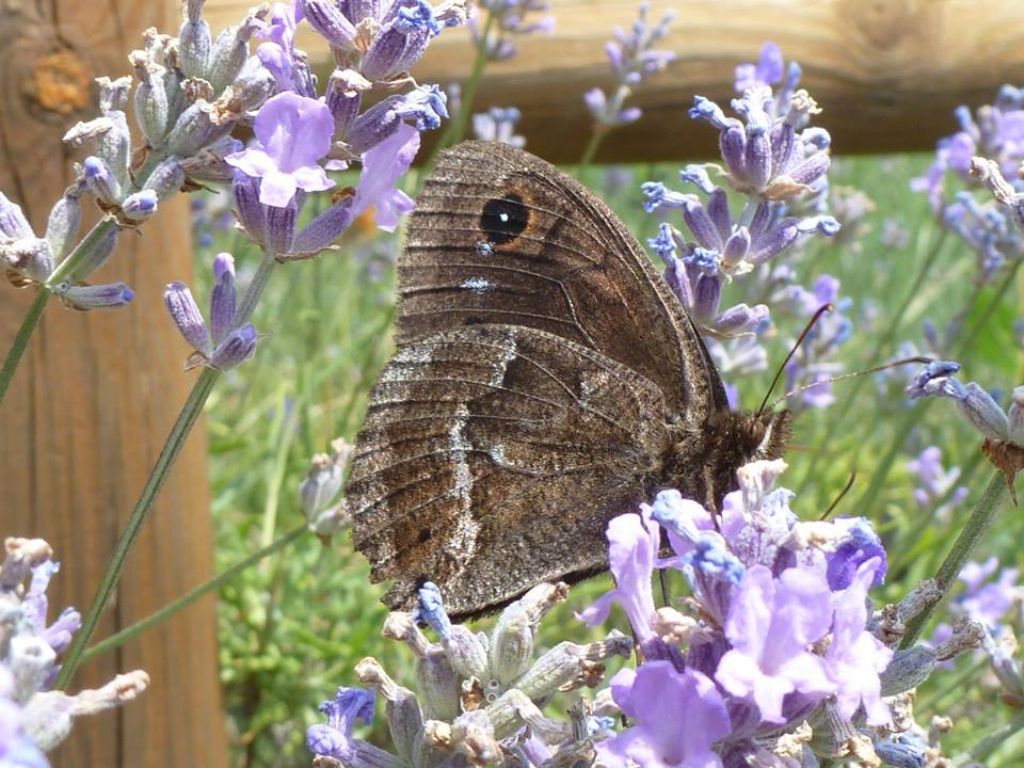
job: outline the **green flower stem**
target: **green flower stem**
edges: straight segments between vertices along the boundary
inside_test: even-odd
[[[94,243],[105,236],[115,224],[112,219],[106,218],[96,224],[65,260],[60,263],[46,281],[38,286],[36,296],[26,314],[0,371],[0,403],[2,401],[34,331],[38,325],[45,307],[55,290],[78,265],[86,253],[91,253]]]
[[[458,113],[448,124],[437,146],[438,150],[457,144],[462,140],[468,127],[476,95],[488,60],[487,55],[487,42],[494,25],[495,17],[493,13],[488,12],[487,18],[481,32],[472,69],[462,91]],[[433,166],[433,157],[428,166]]]
[[[123,531],[116,544],[113,554],[79,630],[68,651],[54,686],[58,690],[66,688],[80,665],[83,653],[90,640],[119,580],[126,559],[188,435],[198,419],[209,394],[223,372],[207,367],[198,377],[165,443]],[[248,321],[265,287],[276,262],[272,254],[266,252],[239,305],[236,324],[242,324]]]
[[[41,318],[45,307],[53,292],[44,286],[40,286],[19,328],[9,352],[0,369],[0,403],[2,401],[30,339]]]
[[[1009,494],[1005,477],[1000,472],[993,472],[981,498],[936,575],[935,580],[944,597],[907,622],[906,631],[900,643],[901,648],[909,648],[917,641],[926,625],[940,604],[944,603],[949,590],[963,566],[990,525],[996,514],[1006,501]]]
[[[304,524],[284,534],[268,545],[232,566],[212,579],[199,586],[145,618],[131,625],[95,644],[83,652],[80,661],[83,663],[119,647],[132,638],[161,623],[207,594],[216,590],[233,579],[239,574],[300,538],[309,531],[308,526]]]
[[[869,365],[873,365],[891,344],[908,309],[921,290],[940,254],[948,232],[943,230],[929,251],[911,286],[887,327],[886,331],[877,341],[868,357]],[[868,380],[868,376],[860,376],[851,381],[846,395],[834,419],[834,423],[841,424],[849,423],[847,417],[861,389]],[[812,455],[800,483],[797,487],[797,496],[801,495],[817,477],[816,468],[824,454],[821,450]]]
[[[202,407],[222,372],[207,367],[202,372],[193,387],[166,441],[154,467],[125,527],[118,540],[110,561],[88,610],[84,617],[81,629],[77,632],[54,685],[57,690],[65,689],[77,670],[83,653],[117,584],[127,557],[156,498],[188,435],[202,411]]]
[[[1006,725],[981,741],[964,756],[957,756],[954,760],[954,765],[963,765],[969,762],[975,762],[984,765],[993,752],[1011,737],[1024,729],[1024,712],[1020,712]]]
[[[961,356],[975,348],[975,341],[1002,302],[1010,287],[1014,285],[1016,276],[1022,264],[1022,260],[1017,260],[1012,265],[991,300],[983,311],[978,321],[967,336],[956,347],[957,355]],[[959,357],[953,358],[959,361]]]
[[[582,179],[583,175],[592,162],[603,140],[609,131],[608,127],[598,123],[595,123],[589,140],[582,154],[577,171],[577,178]]]

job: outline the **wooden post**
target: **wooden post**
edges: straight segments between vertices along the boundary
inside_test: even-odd
[[[174,279],[189,280],[192,274],[189,210],[184,196],[164,206],[142,233],[122,232],[118,251],[94,281],[126,280],[137,294],[131,307],[114,311],[74,312],[52,300],[0,410],[0,465],[4,468],[0,534],[45,537],[63,565],[51,588],[51,613],[69,604],[86,609],[110,554],[195,374],[181,372],[186,351],[162,305],[163,285]],[[49,208],[70,180],[70,157],[60,139],[70,124],[96,116],[94,77],[128,75],[127,52],[141,46],[141,32],[150,25],[174,32],[181,22],[178,2],[142,3],[118,0],[101,5],[68,0],[42,4],[21,0],[7,0],[0,25],[0,189],[22,207],[38,234],[44,231]],[[141,668],[149,672],[152,687],[140,698],[120,710],[81,720],[53,762],[61,766],[215,766],[227,766],[227,747],[216,657],[215,604],[212,598],[200,602],[154,631],[83,667],[72,689],[101,685],[120,671]],[[140,619],[211,576],[213,564],[204,432],[201,427],[190,439],[137,544],[97,639]],[[0,285],[0,351],[6,353],[31,297],[31,292]]]
[[[679,59],[668,70],[643,83],[632,103],[644,109],[643,119],[612,133],[600,150],[597,161],[681,160],[713,155],[716,132],[686,116],[694,93],[721,101],[731,97],[735,64],[755,61],[764,41],[779,43],[787,60],[798,60],[804,69],[803,83],[824,110],[815,124],[829,128],[836,154],[932,150],[937,138],[958,130],[951,111],[958,105],[990,103],[1001,83],[1024,84],[1024,4],[1017,0],[756,0],[654,0],[648,17],[655,23],[669,7],[677,12],[669,34],[660,47],[675,51]],[[558,163],[579,160],[592,125],[581,95],[594,86],[610,87],[611,75],[603,49],[613,27],[628,28],[635,20],[639,0],[551,0],[557,28],[552,36],[534,35],[516,40],[520,54],[507,62],[490,64],[478,94],[477,107],[517,106],[523,113],[520,129],[532,151]],[[465,79],[473,58],[466,30],[447,30],[435,40],[414,73],[418,81],[444,84]],[[214,30],[238,17],[249,0],[211,0],[205,12]],[[306,29],[297,40],[322,74],[330,69],[326,48]]]

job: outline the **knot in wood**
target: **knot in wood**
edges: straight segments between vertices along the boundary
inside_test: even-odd
[[[62,49],[39,57],[33,69],[32,86],[32,96],[44,110],[62,115],[68,115],[83,109],[90,103],[92,75],[88,64],[71,49]]]

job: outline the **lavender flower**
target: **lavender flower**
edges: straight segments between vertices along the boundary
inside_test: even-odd
[[[815,384],[790,399],[789,406],[796,409],[803,407],[824,408],[836,401],[831,391],[831,384],[825,381],[843,371],[841,364],[836,360],[840,347],[852,337],[852,322],[847,313],[853,304],[849,298],[839,298],[840,282],[834,276],[823,274],[816,279],[810,291],[794,284],[778,293],[777,299],[805,323],[824,306],[831,306],[832,310],[819,317],[792,359],[786,367],[787,391],[793,391],[802,385]]]
[[[216,282],[211,293],[209,327],[205,322],[189,288],[184,283],[176,282],[167,285],[164,296],[164,302],[181,334],[194,350],[186,364],[186,369],[201,365],[224,371],[236,366],[254,355],[257,338],[253,325],[248,322],[240,323],[237,316],[234,260],[230,254],[220,253],[213,260],[213,271]]]
[[[784,723],[788,719],[783,713],[783,700],[788,693],[797,692],[817,699],[836,692],[836,685],[828,679],[823,659],[805,649],[823,638],[831,626],[830,593],[827,584],[818,571],[808,567],[787,568],[776,580],[767,566],[755,565],[747,573],[732,598],[729,614],[723,629],[731,648],[720,659],[715,678],[729,693],[740,698],[748,698],[755,703],[764,721],[771,723]]]
[[[321,191],[334,186],[318,163],[328,153],[335,124],[329,109],[316,99],[300,96],[291,92],[284,92],[269,99],[257,113],[253,126],[258,145],[226,156],[225,161],[252,178],[259,178],[259,200],[262,204],[284,209],[293,200],[298,189],[310,192]]]
[[[1004,175],[1013,177],[1024,158],[1024,100],[1019,90],[1004,85],[999,91],[993,104],[980,107],[973,117],[966,106],[959,106],[954,113],[961,130],[939,140],[935,160],[924,176],[912,181],[911,188],[916,191],[926,192],[935,211],[940,211],[946,203],[945,180],[950,172],[961,182],[968,185],[974,183],[970,173],[972,157],[979,156],[995,162]]]
[[[1019,582],[1019,569],[1010,567],[1000,569],[998,559],[993,556],[983,563],[968,562],[958,575],[958,579],[964,583],[966,590],[954,603],[953,617],[962,615],[970,620],[984,624],[991,631],[998,629],[1006,616],[1012,609],[1016,609],[1019,618],[1024,589]],[[996,576],[996,580],[988,581],[992,576]]]
[[[612,680],[612,699],[633,722],[617,736],[598,744],[598,753],[609,765],[666,765],[773,764],[797,730],[822,729],[822,737],[803,739],[806,765],[810,744],[840,743],[839,732],[853,732],[853,722],[862,715],[870,725],[891,729],[889,710],[882,698],[882,678],[893,652],[871,632],[867,590],[880,583],[887,567],[884,549],[868,522],[858,518],[802,524],[788,506],[793,494],[770,486],[786,465],[778,461],[751,463],[738,471],[739,490],[726,496],[721,513],[716,516],[674,491],[661,491],[651,507],[612,520],[608,530],[611,559],[618,587],[582,615],[591,622],[605,618],[610,601],[623,604],[648,659],[635,672],[623,671]],[[690,619],[668,608],[655,611],[650,596],[652,567],[682,569],[692,589]],[[661,538],[653,522],[661,524],[675,557],[657,561]],[[678,725],[692,719],[703,724],[698,734]],[[870,741],[857,747],[870,754]]]
[[[1024,448],[1024,387],[1014,388],[1012,395],[1012,403],[1008,410],[1004,410],[987,391],[974,381],[965,385],[955,378],[959,365],[951,362],[939,361],[924,366],[907,390],[912,398],[935,396],[953,400],[962,416],[989,440]]]
[[[615,80],[615,84],[609,94],[596,87],[584,94],[584,100],[594,120],[595,132],[605,131],[611,128],[633,122],[640,118],[641,110],[635,107],[627,108],[623,105],[634,90],[644,79],[663,70],[676,59],[675,52],[655,49],[656,45],[663,39],[674,16],[673,12],[666,12],[659,23],[652,27],[647,20],[649,2],[641,2],[639,9],[639,16],[628,34],[619,29],[613,30],[614,39],[606,44],[605,49]]]
[[[554,16],[550,14],[543,15],[537,18],[537,14],[544,14],[551,9],[551,4],[542,0],[481,0],[478,6],[489,14],[482,25],[478,18],[471,18],[469,24],[471,35],[474,43],[484,54],[488,60],[497,61],[506,60],[515,56],[518,51],[512,39],[537,33],[550,34],[554,31],[555,21]]]
[[[345,687],[320,709],[328,716],[328,723],[311,726],[306,736],[310,752],[355,766],[409,767],[449,760],[460,764],[513,766],[524,753],[552,761],[592,756],[593,748],[585,716],[571,728],[548,717],[539,707],[557,692],[597,684],[603,670],[601,662],[613,655],[629,656],[633,640],[614,632],[603,641],[582,645],[564,641],[533,659],[537,626],[544,615],[567,597],[566,585],[539,584],[506,608],[490,635],[479,635],[449,621],[436,586],[428,582],[420,591],[420,601],[414,614],[392,612],[386,621],[383,635],[406,643],[417,658],[418,693],[397,684],[376,659],[366,658],[356,667],[357,676],[386,701],[386,713],[394,751],[388,752],[352,735],[353,726],[358,718],[368,723],[373,717],[373,696],[369,692]],[[427,624],[438,634],[438,642],[431,642],[417,627],[417,621]]]
[[[340,530],[350,521],[350,515],[344,499],[338,500],[342,487],[342,478],[352,452],[352,447],[341,438],[331,441],[331,454],[318,454],[313,457],[306,477],[299,487],[299,495],[300,505],[312,531],[324,540]]]
[[[106,710],[133,699],[148,687],[148,676],[141,670],[118,676],[108,684],[96,690],[84,690],[72,695],[50,689],[59,667],[58,658],[67,648],[73,634],[81,626],[81,616],[72,608],[65,609],[53,623],[47,624],[48,604],[46,589],[60,566],[51,560],[52,552],[48,544],[40,539],[7,538],[4,543],[5,557],[0,568],[0,635],[5,639],[0,655],[0,765],[36,768],[50,765],[42,753],[52,750],[68,736],[76,717]]]
[[[778,48],[765,46],[760,64],[740,67],[737,80],[743,95],[732,103],[741,119],[727,117],[719,106],[698,96],[690,116],[708,121],[720,131],[719,141],[724,167],[689,165],[680,172],[682,183],[694,186],[697,192],[679,192],[657,181],[642,184],[645,210],[679,209],[685,230],[669,221],[660,224],[658,236],[648,242],[665,264],[664,277],[695,320],[722,375],[763,369],[767,356],[756,338],[772,325],[767,304],[741,302],[724,309],[720,304],[725,284],[752,273],[764,289],[767,265],[795,246],[802,235],[816,233],[832,237],[840,224],[820,206],[820,190],[827,189],[830,139],[826,131],[806,125],[817,109],[806,92],[794,90],[799,81],[799,67],[793,64],[778,94],[770,86],[782,80],[784,67]],[[709,170],[717,170],[729,187],[743,195],[742,209],[734,215],[727,190],[712,180]],[[819,369],[806,373],[814,379],[825,375],[828,364],[816,364]],[[792,370],[792,378],[805,375],[804,370]],[[758,290],[760,300],[774,291]]]
[[[993,104],[980,107],[974,119],[967,108],[962,106],[955,111],[961,130],[938,141],[937,158],[924,177],[911,181],[911,188],[926,193],[933,210],[940,222],[964,241],[976,255],[976,282],[987,283],[1005,263],[1024,259],[1024,235],[1019,201],[1024,190],[1024,181],[1016,176],[1017,168],[1024,159],[1024,98],[1018,89],[1004,85]],[[974,195],[980,183],[989,186],[1000,203],[979,199]],[[952,176],[963,188],[952,193],[946,189],[947,178]],[[1010,221],[1015,221],[1018,226],[1012,227]]]
[[[514,107],[503,108],[493,107],[484,113],[474,114],[472,118],[473,131],[478,140],[487,141],[495,141],[521,148],[525,146],[526,141],[523,136],[515,134],[515,127],[521,115],[519,110]]]
[[[611,768],[625,768],[633,765],[648,768],[678,766],[682,768],[709,768],[722,765],[721,759],[712,749],[713,744],[728,735],[731,729],[729,717],[723,698],[712,680],[694,669],[678,670],[668,661],[651,661],[635,670],[623,669],[610,682],[613,697],[620,710],[631,719],[634,726],[596,745],[599,764]],[[675,723],[674,727],[666,728],[665,723]]]
[[[919,485],[914,492],[914,497],[920,508],[930,513],[940,520],[948,520],[952,510],[963,502],[969,492],[965,486],[954,487],[960,475],[960,467],[952,467],[947,470],[943,467],[941,449],[936,446],[928,446],[917,457],[907,463],[907,469],[917,475]],[[939,506],[939,501],[943,499],[949,494],[949,500]]]

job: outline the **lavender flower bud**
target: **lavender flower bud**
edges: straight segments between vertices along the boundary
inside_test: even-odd
[[[63,302],[76,309],[83,310],[118,308],[126,305],[134,299],[134,293],[128,285],[122,282],[112,284],[73,286],[67,288],[59,294]]]
[[[927,762],[928,757],[925,744],[912,734],[896,734],[886,739],[882,739],[874,743],[875,751],[884,764],[896,768],[924,768]]]
[[[346,137],[350,126],[357,116],[361,105],[361,93],[372,88],[372,83],[356,70],[336,68],[332,73],[327,85],[325,96],[325,104],[330,110],[335,121],[335,136]]]
[[[584,646],[568,641],[563,641],[539,658],[516,684],[516,688],[533,700],[538,700],[553,694],[563,686],[573,683],[582,678],[597,659],[594,653],[594,644]]]
[[[0,244],[0,261],[19,274],[30,280],[38,282],[45,282],[53,270],[54,265],[52,253],[49,244],[46,240],[30,235],[6,244]]]
[[[185,181],[185,172],[179,157],[173,156],[164,159],[156,166],[144,185],[144,189],[155,191],[158,200],[164,200],[169,196],[180,191]]]
[[[331,47],[346,51],[353,51],[356,34],[356,30],[352,23],[341,11],[334,0],[299,0],[306,20],[318,34],[325,38]]]
[[[508,606],[502,613],[494,630],[492,642],[490,646],[490,669],[502,686],[506,686],[528,669],[534,647],[534,628],[528,610],[517,601]]]
[[[887,667],[879,676],[881,687],[881,695],[887,697],[899,694],[915,688],[926,680],[934,669],[936,661],[936,654],[934,650],[921,645],[915,645],[910,648],[897,650],[894,654]]]
[[[117,227],[110,227],[101,238],[92,240],[79,246],[87,250],[81,253],[75,267],[66,277],[66,283],[70,285],[84,281],[105,264],[114,251],[119,236]]]
[[[9,537],[4,540],[5,557],[0,564],[0,589],[9,592],[15,591],[33,569],[51,559],[53,554],[52,549],[46,541],[38,538],[33,539]]]
[[[500,738],[506,738],[514,734],[525,722],[534,733],[545,741],[561,741],[568,735],[567,728],[562,724],[547,719],[534,702],[521,691],[517,689],[508,690],[496,701],[484,710],[493,728],[494,735]]]
[[[371,47],[362,60],[361,72],[370,80],[379,82],[389,80],[406,71],[421,58],[426,49],[429,39],[428,33],[411,30],[408,34],[400,30],[400,25],[395,23],[383,31],[374,41]]]
[[[149,677],[143,670],[136,670],[117,676],[101,688],[84,690],[72,696],[59,691],[44,691],[34,696],[26,705],[24,729],[41,749],[51,750],[67,737],[74,718],[104,711],[133,700],[148,687]]]
[[[480,710],[464,712],[456,718],[451,726],[449,747],[457,754],[464,756],[470,765],[479,766],[495,765],[500,762],[502,755],[501,748],[495,738],[494,729],[486,713]]]
[[[67,189],[51,210],[47,223],[46,238],[55,261],[62,261],[70,250],[79,231],[81,220],[80,188],[76,185]]]
[[[1024,678],[1022,678],[1020,665],[1016,657],[1019,647],[1015,636],[1009,628],[1004,628],[997,639],[992,637],[991,633],[985,628],[982,642],[982,646],[988,655],[992,669],[1001,684],[1004,701],[1019,707],[1024,704]]]
[[[156,192],[149,189],[145,189],[128,196],[121,205],[121,212],[129,222],[140,223],[146,220],[156,213],[158,206],[158,196]]]
[[[267,243],[265,213],[262,205],[259,201],[259,185],[257,180],[248,176],[241,171],[234,170],[232,191],[236,206],[235,210],[242,227],[246,234],[255,242],[263,245]]]
[[[51,625],[44,630],[42,637],[58,656],[64,653],[70,645],[73,635],[81,627],[82,619],[80,612],[71,607],[66,607]]]
[[[265,246],[272,250],[276,255],[284,255],[292,253],[295,234],[295,227],[298,214],[298,194],[284,207],[268,206],[264,207],[266,227],[265,233],[266,237]]]
[[[419,598],[413,617],[418,622],[426,622],[438,635],[454,670],[460,677],[467,678],[475,677],[481,680],[487,673],[487,653],[479,639],[463,626],[452,624],[444,608],[439,588],[433,582],[427,582],[418,591]]]
[[[317,520],[319,516],[335,499],[341,493],[343,473],[353,449],[345,440],[337,439],[331,443],[332,454],[318,454],[312,458],[310,468],[299,489],[300,505],[308,520],[312,523]]]
[[[83,170],[85,183],[90,192],[105,204],[112,206],[119,204],[122,198],[122,187],[106,162],[97,156],[89,156],[84,162]]]
[[[404,763],[408,765],[418,765],[414,758],[422,739],[423,722],[418,701],[412,691],[397,684],[384,670],[376,659],[366,657],[356,665],[355,670],[360,682],[374,686],[375,690],[386,700],[386,713],[392,741]]]
[[[222,183],[232,181],[236,170],[223,160],[225,156],[242,149],[243,144],[230,136],[224,136],[205,148],[196,155],[190,158],[185,158],[181,160],[182,169],[188,178],[201,181],[206,180]]]
[[[56,655],[52,648],[40,637],[27,634],[16,634],[10,639],[6,662],[14,678],[13,698],[24,703],[35,693],[43,688],[56,663]]]
[[[122,187],[127,186],[130,179],[129,175],[131,148],[131,135],[128,130],[128,123],[123,112],[112,112],[105,115],[111,120],[111,129],[101,134],[96,144],[96,156],[106,163]]]
[[[164,78],[165,68],[151,61],[145,52],[135,51],[130,56],[130,61],[134,67],[139,83],[133,95],[133,110],[135,118],[148,145],[155,148],[160,145],[169,127],[169,108],[167,92],[164,87]]]
[[[0,234],[9,239],[29,238],[34,237],[34,233],[23,213],[21,207],[11,201],[0,191]]]
[[[1010,442],[1016,445],[1024,446],[1024,387],[1015,387],[1012,393],[1012,403],[1008,409],[1009,437]]]
[[[219,344],[231,329],[235,318],[237,293],[235,282],[234,260],[231,254],[224,252],[217,255],[213,262],[213,271],[216,282],[211,293],[211,303],[210,328],[213,345]]]
[[[453,668],[460,677],[482,679],[486,676],[488,667],[487,660],[487,651],[479,637],[463,625],[452,625],[448,636],[442,638],[442,644],[449,657]]]
[[[193,15],[190,10],[189,16],[183,24],[179,33],[178,49],[179,53],[179,66],[186,77],[207,79],[207,73],[209,66],[212,44],[209,26],[197,13]]]
[[[211,366],[220,370],[227,370],[240,364],[252,357],[255,351],[257,340],[257,335],[254,327],[250,322],[231,332],[215,349],[209,360]]]
[[[266,16],[266,11],[258,10],[250,13],[240,25],[224,29],[218,36],[212,47],[206,78],[211,84],[215,93],[219,93],[236,80],[248,58],[248,42],[252,35],[263,26],[261,19]]]
[[[440,645],[432,646],[419,660],[416,671],[417,685],[424,717],[450,721],[458,715],[460,708],[460,684],[447,655]]]
[[[976,428],[989,438],[1000,440],[1008,440],[1010,427],[1007,415],[989,393],[975,382],[970,382],[964,386],[965,396],[957,399],[957,406],[963,416]]]
[[[179,117],[167,138],[166,145],[169,154],[187,158],[196,154],[202,149],[229,134],[232,127],[231,121],[224,124],[216,124],[211,120],[209,103],[199,101],[188,107]]]
[[[167,286],[164,296],[164,302],[180,332],[192,348],[206,355],[210,354],[211,344],[209,332],[197,305],[188,286],[180,282],[172,282]]]
[[[215,104],[236,119],[240,118],[250,112],[257,111],[275,92],[275,82],[272,74],[255,59],[248,60],[238,76],[225,90]]]
[[[317,253],[328,247],[346,231],[351,223],[352,217],[351,213],[353,197],[348,197],[339,201],[317,216],[297,234],[291,248],[291,253],[296,254]]]

